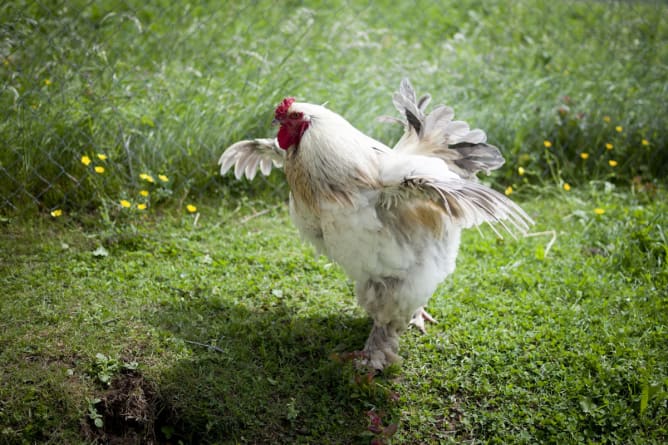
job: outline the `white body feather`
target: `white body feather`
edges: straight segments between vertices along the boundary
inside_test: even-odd
[[[318,250],[340,265],[349,277],[361,286],[369,282],[384,282],[390,279],[396,285],[391,294],[391,302],[373,292],[357,291],[358,301],[378,323],[388,323],[394,320],[403,320],[406,324],[418,308],[425,305],[438,286],[454,269],[459,246],[462,227],[466,225],[463,221],[453,223],[444,211],[442,215],[444,229],[436,235],[428,228],[422,228],[416,220],[411,228],[389,223],[381,210],[387,197],[385,188],[358,191],[353,194],[353,201],[349,206],[333,201],[320,202],[319,215],[315,215],[295,204],[295,198],[291,198],[291,217],[305,239],[315,245]],[[362,139],[365,145],[349,146],[352,150],[343,149],[341,145],[332,148],[341,152],[354,152],[375,171],[382,184],[398,184],[408,175],[421,174],[430,177],[448,179],[459,179],[441,160],[417,155],[406,155],[390,150],[373,150],[371,146],[387,148],[377,141],[368,140],[365,135]],[[306,153],[309,149],[308,144],[331,131],[343,139],[355,139],[355,137],[341,137],[344,132],[338,125],[335,130],[320,127],[310,133],[316,137],[303,139],[301,147]],[[355,130],[350,126],[343,130]]]

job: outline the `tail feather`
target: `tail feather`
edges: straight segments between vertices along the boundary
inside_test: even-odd
[[[408,79],[403,79],[397,92],[393,96],[393,103],[399,112],[405,117],[405,121],[401,120],[405,127],[405,133],[394,149],[410,153],[437,157],[445,161],[452,170],[462,177],[468,179],[475,179],[478,172],[483,171],[487,174],[503,165],[505,161],[498,148],[486,143],[486,133],[480,129],[471,129],[465,121],[454,121],[454,109],[443,105],[438,105],[427,115],[425,111],[432,98],[428,93],[418,100],[414,90]]]

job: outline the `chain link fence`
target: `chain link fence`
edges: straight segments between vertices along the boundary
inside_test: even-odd
[[[260,95],[264,90],[252,84],[261,71],[245,74],[234,82],[222,82],[236,66],[247,65],[246,69],[257,68],[258,63],[247,63],[242,49],[224,32],[243,12],[243,8],[222,2],[219,6],[191,4],[187,2],[59,1],[17,1],[0,5],[0,104],[3,110],[0,162],[0,214],[22,214],[36,211],[57,216],[70,212],[95,210],[101,207],[146,209],[164,202],[194,200],[206,195],[216,195],[233,188],[250,188],[247,183],[229,184],[217,174],[217,161],[225,146],[235,138],[246,137],[245,131],[266,131],[269,112],[230,123],[229,103],[232,92],[255,87]],[[269,189],[274,196],[283,196],[285,189],[280,180],[261,179],[255,187]],[[212,39],[223,42],[219,49],[211,51]],[[249,126],[248,120],[260,117],[258,123]]]
[[[521,82],[522,69],[531,70],[538,63],[565,76],[567,55],[560,54],[558,39],[537,43],[520,19],[531,15],[545,26],[576,22],[592,7],[626,16],[620,26],[646,27],[659,48],[666,33],[646,11],[661,13],[665,8],[649,1],[649,8],[573,0],[564,7],[541,3],[492,1],[486,7],[474,2],[432,2],[387,4],[385,9],[361,2],[340,2],[313,7],[270,1],[239,2],[93,1],[9,1],[0,6],[0,165],[0,214],[22,214],[35,211],[55,215],[106,207],[144,209],[169,201],[181,204],[208,196],[224,198],[227,194],[252,189],[246,181],[236,182],[218,176],[216,161],[226,146],[239,139],[270,135],[271,106],[290,90],[304,97],[333,98],[338,110],[347,110],[347,116],[366,116],[364,132],[396,138],[401,130],[378,129],[373,117],[393,111],[388,97],[405,74],[434,80],[426,84],[451,92],[451,97],[473,110],[486,108],[474,95],[493,90],[498,79],[511,74]],[[465,46],[478,32],[487,14],[504,18],[498,50],[492,45],[478,54],[467,52],[475,43]],[[591,37],[615,51],[635,35],[613,35],[617,30],[591,29]],[[255,181],[253,190],[264,189],[272,196],[285,199],[287,192],[280,175]],[[508,133],[506,145],[510,148],[519,136],[501,128],[495,134]],[[509,84],[511,92],[524,101],[525,89]],[[531,114],[539,105],[528,103],[516,115]],[[531,55],[524,68],[512,65]],[[546,90],[549,100],[563,93]],[[659,61],[666,49],[652,52]],[[555,30],[552,38],[568,32]],[[346,92],[335,90],[345,82]],[[536,134],[535,139],[541,143],[545,136]],[[536,113],[536,123],[546,120]],[[649,126],[659,129],[661,120]],[[505,14],[494,10],[507,7]]]

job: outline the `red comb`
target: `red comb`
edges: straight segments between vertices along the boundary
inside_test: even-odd
[[[294,97],[286,97],[277,107],[275,111],[275,118],[278,120],[282,120],[286,118],[288,110],[295,101]]]

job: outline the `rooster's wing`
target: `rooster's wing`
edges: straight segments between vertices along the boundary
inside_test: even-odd
[[[263,175],[267,176],[271,171],[273,166],[278,167],[282,167],[285,159],[285,151],[279,148],[276,139],[261,138],[261,139],[244,140],[236,143],[227,148],[221,157],[218,162],[221,166],[221,175],[224,175],[233,165],[235,177],[239,179],[244,175],[251,180],[255,177],[258,167]]]

